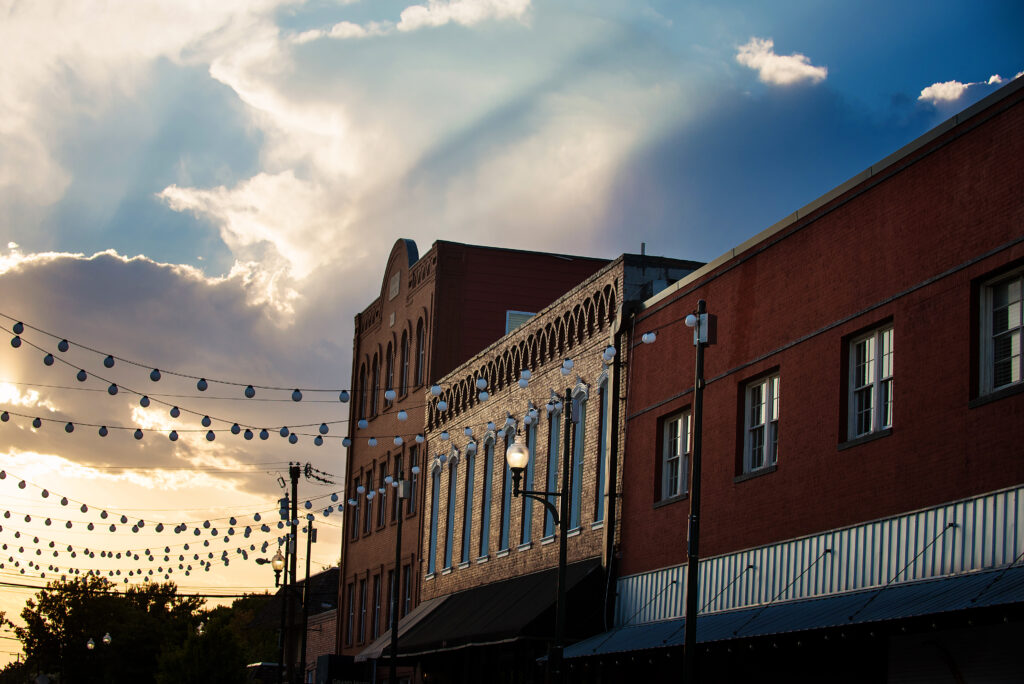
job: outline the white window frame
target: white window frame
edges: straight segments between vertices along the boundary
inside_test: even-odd
[[[665,500],[684,495],[688,490],[689,462],[692,448],[692,428],[691,411],[685,410],[667,417],[663,422],[662,431],[661,476],[661,499]]]
[[[1024,337],[1024,268],[1013,273],[995,278],[985,283],[981,290],[982,306],[980,320],[980,364],[981,394],[986,394],[1021,384],[1024,380],[1024,370],[1022,366],[1022,344]],[[1008,379],[997,378],[996,363],[1008,363]],[[1007,287],[1006,301],[996,297],[997,289]],[[997,337],[1005,341],[1009,348],[996,350]]]
[[[780,406],[780,375],[775,373],[748,383],[745,388],[744,449],[743,472],[748,473],[759,471],[776,465],[778,456],[779,412]]]
[[[848,439],[854,439],[892,428],[893,423],[894,351],[894,326],[890,324],[875,329],[868,333],[852,339],[849,344],[848,405]]]

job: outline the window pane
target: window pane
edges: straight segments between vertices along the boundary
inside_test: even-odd
[[[760,468],[764,465],[764,427],[760,426],[749,431],[750,447],[750,466],[752,470]]]
[[[890,379],[882,383],[881,391],[882,411],[882,423],[881,428],[886,428],[891,427],[893,422],[892,418],[893,410],[893,381]]]
[[[855,406],[854,405],[855,425],[855,431],[856,435],[860,435],[870,432],[872,429],[873,386],[869,386],[865,388],[857,390],[854,394]]]
[[[778,453],[778,446],[779,426],[777,420],[771,424],[770,462],[773,465],[777,463]]]

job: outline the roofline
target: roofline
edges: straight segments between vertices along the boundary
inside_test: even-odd
[[[870,179],[892,170],[897,165],[953,129],[992,107],[997,103],[1010,98],[1024,87],[1024,77],[1018,77],[984,98],[941,123],[871,166],[782,219],[721,255],[687,276],[643,302],[638,313],[641,314],[687,287],[693,285],[726,263],[787,228],[806,218],[826,205]]]

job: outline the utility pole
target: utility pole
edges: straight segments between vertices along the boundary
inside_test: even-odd
[[[310,574],[311,544],[316,542],[316,532],[312,520],[309,520],[307,526],[307,542],[306,557],[305,578],[303,594],[303,605],[301,643],[300,666],[300,678],[304,680],[306,668],[306,657],[308,626],[309,606],[312,595],[310,584]]]
[[[289,632],[294,625],[295,619],[295,612],[292,597],[295,579],[297,572],[297,556],[296,541],[297,531],[295,523],[298,517],[298,498],[297,493],[300,468],[298,463],[289,463],[289,471],[291,486],[290,517],[288,524],[288,542],[291,550],[290,563],[290,584],[286,587],[287,617]],[[294,640],[289,638],[286,642],[286,655],[288,679],[289,684],[295,684],[294,669],[295,658],[294,647]]]

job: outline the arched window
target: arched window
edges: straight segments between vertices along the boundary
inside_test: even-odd
[[[441,467],[434,467],[431,479],[431,512],[428,547],[427,572],[431,575],[435,573],[436,567],[436,555],[440,480]]]
[[[361,420],[367,418],[367,408],[369,400],[367,381],[367,372],[365,363],[360,365],[358,392],[357,398],[359,402],[359,411],[358,415]]]
[[[481,509],[481,522],[479,556],[486,557],[489,553],[489,534],[491,519],[492,497],[495,450],[495,443],[492,436],[485,441],[484,450],[484,476]]]
[[[380,379],[380,364],[378,356],[374,354],[372,368],[372,385],[370,389],[370,417],[377,416],[378,404],[378,398]]]
[[[534,425],[525,426],[526,434],[526,442],[528,449],[529,457],[526,469],[524,475],[524,489],[533,490],[534,480],[534,470],[536,446],[536,430]],[[525,544],[531,542],[532,532],[532,513],[534,505],[533,500],[524,500],[523,515],[521,523],[521,532],[520,543]]]
[[[457,472],[458,459],[454,455],[450,458],[449,475],[446,521],[446,534],[444,554],[444,569],[449,569],[452,565],[454,537]]]
[[[472,532],[473,502],[475,470],[475,452],[469,452],[467,449],[466,460],[466,476],[464,506],[464,514],[461,544],[461,554],[460,561],[467,564],[470,560],[470,543]]]
[[[608,456],[608,438],[610,414],[610,400],[607,377],[598,387],[598,408],[599,412],[598,421],[598,445],[597,471],[595,481],[595,509],[594,522],[600,522],[604,521],[605,497],[605,481],[606,463]]]
[[[502,462],[504,465],[503,497],[501,511],[501,522],[499,544],[499,551],[507,551],[509,547],[511,504],[512,492],[511,471],[506,459],[502,458]],[[505,448],[506,454],[510,443],[510,438],[506,436],[505,441]]]
[[[561,410],[557,409],[549,412],[549,438],[548,442],[546,491],[555,493],[558,489],[558,465],[561,461],[560,452],[561,415]],[[552,537],[555,532],[555,518],[545,506],[545,520],[543,533],[544,537]],[[558,502],[555,496],[547,496],[548,501],[557,509]],[[554,406],[560,406],[556,402]],[[553,397],[552,402],[556,401]]]
[[[394,357],[392,343],[388,342],[385,363],[385,390],[394,390]],[[391,402],[385,398],[385,404],[386,406],[391,404]]]
[[[422,317],[417,322],[416,337],[417,360],[415,385],[419,386],[425,384],[426,364],[426,357],[425,338],[424,323]]]
[[[408,333],[403,330],[401,338],[400,355],[401,353],[400,364],[400,373],[399,394],[404,396],[408,392],[409,370],[410,360],[408,338]]]
[[[571,399],[577,406],[577,421],[574,425],[573,439],[572,460],[570,475],[571,480],[570,487],[571,496],[569,504],[569,530],[578,529],[581,523],[581,506],[583,473],[585,450],[585,422],[587,402],[587,396],[584,392]]]

